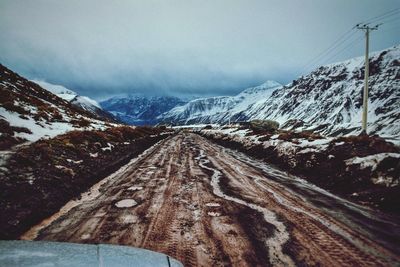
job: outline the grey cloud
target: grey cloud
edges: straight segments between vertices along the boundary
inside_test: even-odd
[[[179,95],[210,95],[233,94],[246,87],[256,85],[269,78],[284,83],[289,82],[301,73],[301,68],[307,61],[329,45],[341,34],[358,22],[399,6],[399,0],[376,1],[372,0],[309,0],[297,1],[281,0],[259,1],[237,0],[203,1],[185,0],[157,1],[153,0],[139,1],[72,0],[68,1],[37,0],[33,1],[13,0],[0,0],[0,62],[29,78],[42,79],[69,87],[83,94],[98,98],[124,93],[168,94]],[[400,21],[390,24],[371,40],[371,50],[378,50],[399,43],[400,37],[396,32],[400,25]],[[360,42],[331,60],[335,61],[363,54],[363,44]]]

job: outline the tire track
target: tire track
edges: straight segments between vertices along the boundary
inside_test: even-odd
[[[399,257],[378,244],[358,231],[354,231],[351,227],[333,217],[310,205],[308,201],[297,193],[289,190],[280,184],[269,179],[255,167],[244,161],[242,156],[235,151],[226,154],[226,149],[215,145],[210,145],[208,141],[199,140],[198,142],[203,144],[213,164],[224,176],[228,177],[230,185],[234,186],[234,191],[247,201],[251,201],[261,206],[266,207],[279,214],[292,228],[291,233],[295,233],[303,247],[310,246],[309,241],[314,243],[314,255],[319,253],[327,255],[318,260],[327,262],[330,258],[333,263],[348,266],[360,265],[365,266],[376,266],[395,265],[399,263]],[[309,242],[301,241],[303,238],[308,240]],[[366,211],[361,210],[362,214]],[[338,200],[335,196],[333,199]],[[237,160],[238,157],[241,161]]]
[[[246,206],[254,210],[262,213],[266,222],[273,225],[276,229],[273,236],[267,240],[265,242],[269,252],[270,263],[274,265],[285,266],[295,266],[294,261],[287,255],[283,253],[283,246],[289,239],[289,234],[286,230],[285,225],[277,219],[275,214],[269,210],[260,206],[245,201],[241,199],[230,196],[223,193],[219,185],[219,181],[221,176],[221,172],[215,168],[207,166],[207,164],[211,163],[207,158],[203,150],[200,150],[200,154],[197,158],[199,165],[203,168],[213,172],[211,184],[212,185],[214,194],[218,196],[227,200],[232,201],[238,204]]]

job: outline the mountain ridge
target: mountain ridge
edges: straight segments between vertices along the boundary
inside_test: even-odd
[[[104,110],[102,108],[99,103],[95,100],[89,97],[80,95],[76,92],[72,90],[61,85],[55,84],[40,80],[30,80],[35,83],[54,94],[63,99],[84,110],[94,114],[94,115],[107,118],[112,120],[116,119],[111,114]]]
[[[112,114],[121,121],[122,121],[128,124],[139,125],[156,125],[159,121],[158,116],[164,112],[187,102],[181,98],[170,96],[152,96],[148,97],[142,94],[131,94],[126,96],[117,96],[100,102],[101,107]]]
[[[247,88],[235,96],[220,96],[196,99],[191,101],[184,105],[173,109],[159,116],[161,121],[176,124],[208,123],[215,123],[229,121],[229,117],[246,108],[261,98],[266,98],[276,89],[283,86],[277,82],[269,80],[258,86]]]
[[[238,107],[232,112],[227,109],[222,109],[212,114],[206,113],[200,108],[192,110],[180,107],[165,113],[160,116],[164,122],[178,125],[191,124],[217,123],[222,124],[239,121],[247,121],[255,119],[269,119],[278,121],[284,129],[299,130],[310,130],[327,135],[339,135],[358,134],[361,130],[362,94],[364,83],[364,57],[359,57],[322,66],[284,86],[274,88],[270,95],[257,99],[245,107]],[[384,50],[371,53],[370,62],[368,128],[368,133],[394,137],[400,137],[400,76],[400,47],[397,45]],[[216,97],[202,99],[203,102],[210,101]]]

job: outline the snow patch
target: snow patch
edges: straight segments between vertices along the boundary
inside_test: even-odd
[[[221,213],[217,212],[207,212],[208,215],[212,217],[217,217],[221,216]]]
[[[141,186],[132,186],[128,188],[126,188],[128,189],[126,190],[135,191],[143,190],[143,187]]]
[[[218,203],[212,202],[206,203],[206,206],[209,207],[220,207],[220,204]]]
[[[79,164],[83,162],[83,160],[80,160],[76,161],[71,159],[67,159],[67,162],[75,164]]]
[[[109,143],[107,143],[107,147],[104,147],[100,149],[105,152],[106,151],[110,151],[111,152],[114,147],[115,146]]]
[[[381,161],[389,157],[398,158],[400,158],[400,154],[398,153],[380,153],[378,154],[371,155],[364,157],[356,157],[345,160],[345,164],[348,166],[353,165],[360,165],[360,169],[371,168],[374,172],[377,167]]]
[[[115,204],[116,207],[121,208],[125,208],[132,207],[137,205],[137,202],[135,200],[131,199],[125,199],[121,200],[116,203]]]

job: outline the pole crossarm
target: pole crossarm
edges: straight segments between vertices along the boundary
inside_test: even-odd
[[[369,26],[369,24],[357,24],[355,27],[355,28],[363,30],[369,30],[367,31],[377,30],[380,25],[381,27],[382,23],[381,23],[379,24],[378,24],[372,27]]]

